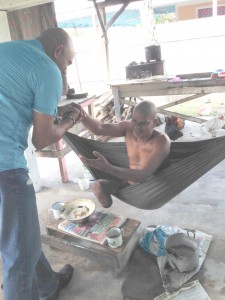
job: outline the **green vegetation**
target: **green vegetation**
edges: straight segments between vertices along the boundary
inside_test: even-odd
[[[206,113],[206,115],[213,116],[220,113],[225,114],[225,94],[211,94],[191,101],[174,106],[168,109],[167,110],[187,115],[197,117],[201,116],[201,113]]]
[[[161,14],[155,15],[155,23],[157,24],[161,24],[174,22],[176,21],[176,17],[175,13],[164,13],[166,14]]]

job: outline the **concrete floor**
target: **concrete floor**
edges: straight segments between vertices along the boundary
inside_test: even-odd
[[[158,224],[166,224],[183,228],[197,229],[204,232],[212,235],[213,239],[202,268],[203,272],[199,279],[212,300],[225,300],[225,282],[224,278],[225,270],[225,237],[224,233],[225,223],[225,186],[224,182],[225,176],[225,161],[223,161],[163,207],[157,210],[149,211],[141,210],[130,206],[114,198],[113,206],[106,210],[110,212],[134,219],[140,220],[144,229],[147,225]],[[73,254],[54,249],[43,244],[43,249],[51,264],[54,270],[59,270],[66,262],[71,264],[75,267],[75,272],[71,282],[67,288],[61,292],[59,300],[88,300],[92,299],[105,300],[122,300],[123,296],[121,292],[121,287],[126,275],[127,269],[122,273],[120,277],[115,278],[111,268],[103,265],[104,264],[94,262],[86,258],[74,256]],[[42,232],[45,232],[45,225],[49,222],[50,218],[48,210],[55,201],[67,201],[77,198],[91,198],[96,204],[97,208],[100,208],[91,190],[84,191],[80,191],[76,180],[81,174],[81,164],[75,153],[71,152],[66,156],[66,160],[70,182],[65,184],[61,183],[60,177],[58,169],[57,159],[38,158],[38,164],[43,187],[41,191],[37,193],[37,201]],[[208,137],[206,133],[202,134],[201,129],[199,126],[190,126],[186,124],[184,137],[180,140],[187,140],[201,137],[204,138]],[[3,300],[3,295],[0,291],[0,299]]]

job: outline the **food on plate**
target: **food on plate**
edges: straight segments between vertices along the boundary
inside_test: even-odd
[[[71,221],[78,222],[86,220],[95,210],[95,205],[93,201],[89,199],[75,199],[66,203],[65,204],[61,211],[61,215],[63,219]]]
[[[84,217],[88,214],[89,210],[90,209],[86,206],[78,206],[73,212],[74,217],[75,219],[79,218]]]

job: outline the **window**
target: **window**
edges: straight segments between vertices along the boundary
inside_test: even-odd
[[[212,8],[210,7],[206,8],[199,8],[198,11],[198,18],[212,17]],[[225,6],[219,6],[217,9],[217,13],[218,17],[220,15],[225,15]]]

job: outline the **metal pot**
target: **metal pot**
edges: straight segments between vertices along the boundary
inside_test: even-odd
[[[149,61],[153,60],[160,61],[161,59],[161,49],[160,45],[153,45],[145,47],[145,52],[146,60]]]
[[[190,272],[194,271],[197,267],[199,262],[198,243],[196,239],[189,236],[189,232],[188,230],[187,235],[183,233],[177,233],[170,236],[165,242],[165,247],[167,252],[166,257],[167,255],[166,260],[167,262],[173,270],[176,269],[180,272]]]

